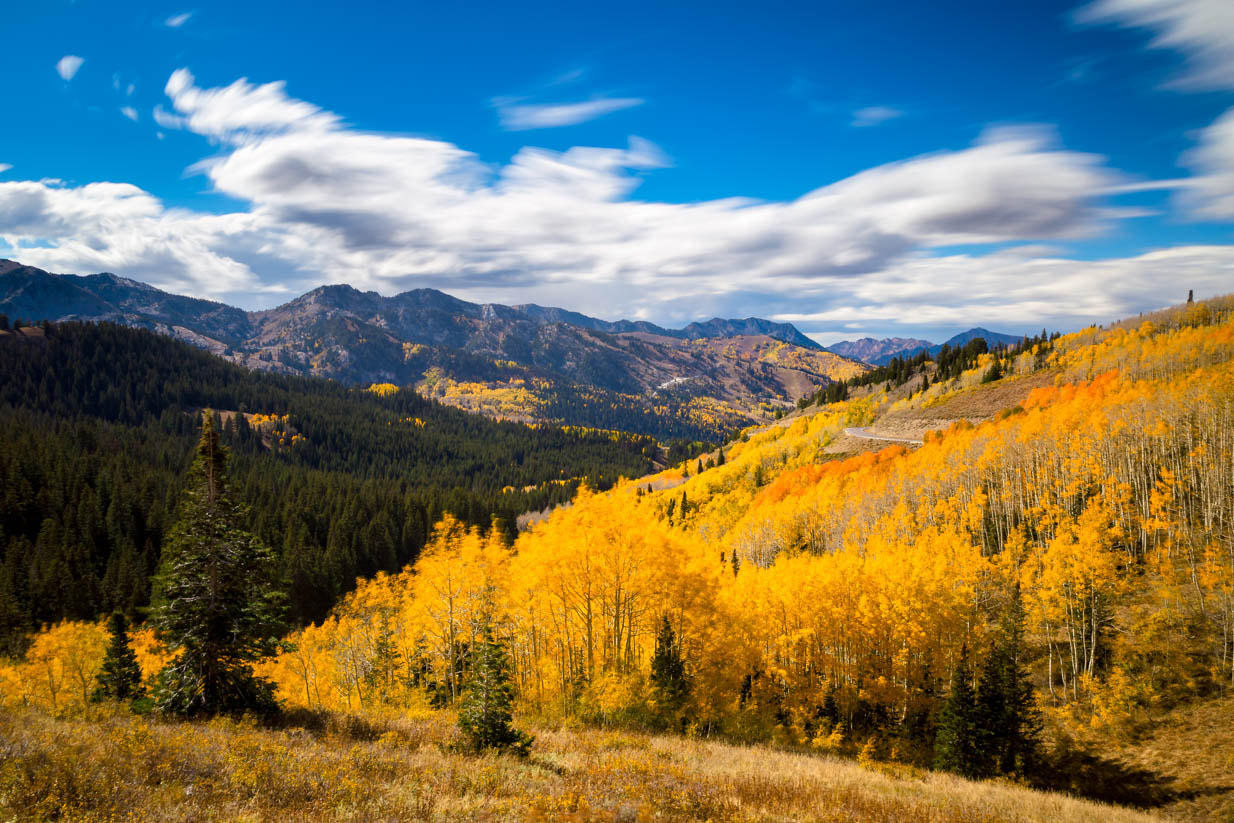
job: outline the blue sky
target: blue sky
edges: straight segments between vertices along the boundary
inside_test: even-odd
[[[675,325],[718,314],[788,319],[823,342],[865,335],[943,336],[976,323],[1011,331],[1077,327],[1178,301],[1188,287],[1203,295],[1234,291],[1234,4],[1224,0],[1109,0],[1083,5],[1050,2],[593,4],[210,3],[199,6],[48,0],[5,9],[6,58],[0,71],[7,126],[0,145],[0,255],[61,272],[115,271],[172,290],[265,309],[324,282],[343,282],[387,293],[428,285],[476,300],[554,304],[606,317],[639,317]]]

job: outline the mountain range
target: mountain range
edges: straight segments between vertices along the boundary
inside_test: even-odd
[[[926,347],[935,354],[941,346],[925,340],[898,338],[846,341],[824,348],[791,325],[758,318],[707,320],[673,330],[644,321],[607,321],[555,307],[471,303],[432,289],[418,289],[388,297],[342,285],[322,286],[273,309],[251,312],[217,302],[174,294],[116,274],[62,275],[0,259],[0,313],[28,319],[110,321],[172,335],[243,366],[281,373],[326,377],[354,385],[410,386],[445,403],[500,418],[624,429],[663,436],[710,437],[766,418],[832,381],[850,377]],[[1014,342],[1020,338],[975,328],[947,340],[953,346],[984,336],[989,343]]]
[[[178,337],[244,366],[276,372],[327,377],[355,385],[384,384],[413,387],[446,403],[499,417],[647,431],[647,424],[622,421],[622,411],[640,409],[670,421],[647,433],[709,436],[759,420],[828,382],[862,373],[868,366],[825,350],[792,326],[757,318],[708,320],[674,330],[639,321],[604,321],[560,308],[469,303],[433,289],[419,289],[388,297],[342,285],[323,286],[271,310],[249,312],[216,302],[172,294],[114,274],[58,275],[11,261],[0,261],[0,313],[28,319],[113,321]]]
[[[927,340],[911,338],[887,338],[879,340],[867,337],[852,341],[843,341],[826,346],[826,350],[874,366],[884,366],[897,357],[910,357],[925,349],[933,356],[937,355],[944,345],[957,349],[975,338],[983,338],[992,346],[999,344],[1012,345],[1020,342],[1023,337],[996,332],[980,327],[976,327],[955,335],[941,343],[933,343]]]

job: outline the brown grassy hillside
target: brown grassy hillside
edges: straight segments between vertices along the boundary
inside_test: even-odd
[[[895,766],[872,768],[833,758],[685,739],[599,731],[538,730],[534,755],[528,761],[504,756],[469,757],[453,752],[454,733],[448,713],[380,720],[331,715],[303,715],[304,725],[272,730],[221,719],[207,723],[163,723],[123,715],[92,721],[53,719],[34,711],[0,712],[0,814],[5,820],[144,821],[557,821],[936,821],[940,823],[1147,821],[1155,817],[1004,784],[981,784]]]

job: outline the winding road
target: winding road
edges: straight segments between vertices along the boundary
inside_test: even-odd
[[[883,441],[895,443],[902,443],[919,445],[923,444],[923,440],[898,437],[892,437],[874,434],[867,427],[852,427],[844,429],[844,433],[849,436],[864,439]]]

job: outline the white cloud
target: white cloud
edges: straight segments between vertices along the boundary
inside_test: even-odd
[[[165,128],[179,130],[185,128],[186,124],[186,118],[173,114],[165,110],[160,104],[156,104],[152,112],[152,117],[157,124]]]
[[[6,172],[12,168],[11,164],[4,163],[0,163],[0,173]]]
[[[138,120],[138,113],[132,106],[126,106],[119,109],[123,116],[135,122]]]
[[[905,113],[900,110],[885,106],[873,106],[860,109],[854,112],[852,126],[857,127],[864,127],[875,126],[892,119],[900,117]]]
[[[1114,23],[1156,31],[1151,47],[1180,51],[1187,59],[1187,70],[1169,85],[1188,90],[1234,90],[1234,3],[1229,0],[1099,0],[1077,11],[1076,16],[1080,22]],[[1196,218],[1220,220],[1234,218],[1234,108],[1230,108],[1198,134],[1197,146],[1183,155],[1183,163],[1193,170],[1194,176],[1183,181],[1162,181],[1161,187],[1179,188],[1178,202]]]
[[[645,101],[640,98],[599,98],[589,101],[561,104],[523,104],[507,99],[499,99],[495,102],[503,128],[512,131],[560,127],[579,124],[618,111],[642,105]]]
[[[158,120],[159,124],[169,128],[183,127],[202,135],[230,142],[241,142],[283,132],[308,130],[323,131],[333,129],[341,124],[338,117],[311,104],[287,97],[282,81],[255,86],[242,77],[227,87],[203,90],[197,87],[193,75],[183,67],[171,75],[165,88],[174,108],[183,116],[178,125],[173,125],[171,119]]]
[[[85,61],[81,57],[74,55],[65,55],[56,63],[56,70],[63,80],[68,81],[72,80]]]
[[[1040,249],[1013,249],[988,255],[916,256],[865,278],[836,295],[819,294],[819,309],[780,312],[772,318],[815,331],[824,344],[854,336],[852,329],[881,333],[888,328],[938,329],[937,340],[950,331],[981,325],[1012,333],[1030,332],[1042,328],[1074,328],[1097,322],[1106,322],[1183,301],[1190,288],[1201,298],[1228,292],[1234,279],[1234,246],[1190,246],[1158,250],[1133,257],[1101,260],[1076,260],[1054,255],[1042,255]]]
[[[242,292],[259,284],[252,271],[220,250],[220,242],[229,236],[242,236],[252,219],[242,214],[216,216],[165,209],[156,198],[130,184],[94,183],[70,188],[56,181],[0,182],[0,238],[15,248],[35,238],[51,241],[51,248],[22,248],[22,261],[56,271],[117,271],[174,291],[212,295]]]
[[[158,126],[185,129],[222,143],[220,153],[195,167],[218,191],[247,205],[237,213],[217,215],[168,208],[137,187],[111,183],[70,186],[48,182],[0,183],[0,238],[13,246],[35,237],[49,248],[23,249],[25,261],[57,271],[115,271],[176,290],[265,308],[273,295],[303,291],[328,281],[389,293],[421,286],[441,288],[471,299],[558,304],[607,317],[638,316],[677,323],[715,314],[794,314],[814,333],[876,317],[881,331],[964,316],[1010,317],[1006,295],[1020,294],[1030,313],[1104,318],[1133,298],[1110,298],[1148,288],[1161,303],[1178,278],[1143,279],[1144,263],[1112,260],[1106,268],[1037,249],[979,257],[932,257],[929,249],[956,244],[1023,243],[1090,235],[1114,219],[1103,194],[1130,183],[1096,156],[1065,150],[1045,128],[991,129],[970,147],[893,162],[816,189],[795,201],[770,202],[733,198],[685,204],[634,199],[640,174],[670,163],[654,143],[632,136],[624,147],[577,147],[561,152],[527,146],[496,168],[447,141],[353,130],[336,115],[288,96],[282,83],[255,85],[242,79],[222,88],[202,88],[182,69],[166,84],[175,114],[155,108]],[[1195,252],[1209,266],[1220,252]]]
[[[1188,69],[1171,84],[1180,88],[1197,89],[1234,89],[1234,5],[1228,0],[1097,0],[1076,12],[1076,20],[1085,23],[1119,23],[1125,26],[1151,29],[1157,33],[1151,43],[1152,47],[1179,51],[1188,56]]]
[[[167,27],[178,28],[185,24],[192,16],[194,12],[186,12],[170,16],[163,22]]]
[[[1219,220],[1234,220],[1234,108],[1231,108],[1201,132],[1197,146],[1184,155],[1184,162],[1196,172],[1191,184],[1180,195],[1182,203],[1198,217]]]

